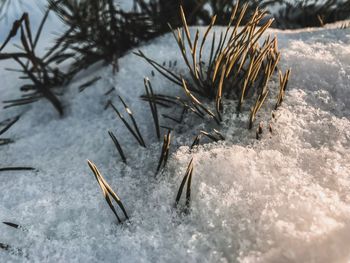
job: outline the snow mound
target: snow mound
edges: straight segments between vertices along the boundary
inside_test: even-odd
[[[29,106],[1,111],[1,119],[25,112],[18,123],[6,134],[17,142],[1,149],[0,165],[30,165],[37,168],[38,172],[12,172],[0,174],[0,221],[17,222],[27,229],[22,231],[1,225],[0,241],[22,249],[24,257],[0,251],[2,260],[14,262],[112,262],[345,262],[350,260],[350,111],[350,30],[331,29],[315,30],[286,31],[270,30],[271,34],[277,34],[283,58],[280,66],[283,70],[292,67],[292,75],[284,104],[271,119],[269,108],[262,112],[259,120],[265,120],[264,132],[260,141],[255,140],[255,131],[248,131],[244,125],[245,116],[238,118],[229,108],[226,113],[222,131],[227,139],[225,142],[205,144],[190,152],[189,147],[198,131],[209,127],[190,117],[173,133],[174,141],[168,167],[160,176],[154,177],[162,143],[156,140],[149,105],[138,98],[144,93],[143,76],[149,76],[156,91],[168,94],[180,94],[181,90],[158,75],[152,78],[150,66],[131,53],[119,60],[120,71],[114,76],[110,67],[90,69],[73,82],[64,96],[66,115],[62,120],[48,102],[44,100]],[[86,159],[93,160],[112,187],[120,196],[130,216],[130,221],[119,226],[102,196],[93,176],[86,163]],[[135,139],[130,135],[111,109],[103,110],[109,98],[122,110],[116,95],[121,95],[133,111],[146,141],[147,149],[137,146]],[[184,70],[176,44],[171,35],[167,34],[140,48],[149,56],[158,61],[178,61],[178,70]],[[176,193],[192,156],[194,160],[191,212],[183,216],[173,209]],[[6,66],[2,62],[0,74],[3,81],[0,90],[5,99],[18,95],[17,75],[2,70]],[[123,164],[106,131],[111,129],[119,139],[128,159],[128,165]],[[82,93],[78,93],[78,86],[97,75],[103,78]],[[104,95],[113,85],[117,89],[108,96]],[[272,126],[272,134],[266,127],[270,122]]]

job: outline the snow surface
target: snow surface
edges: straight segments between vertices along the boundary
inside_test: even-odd
[[[24,250],[24,257],[0,251],[1,262],[265,262],[350,262],[350,29],[308,29],[296,31],[270,30],[271,34],[277,34],[283,58],[280,64],[282,70],[292,67],[292,74],[285,101],[272,119],[269,109],[262,110],[257,121],[264,121],[264,133],[261,140],[255,140],[255,131],[246,130],[246,116],[237,117],[227,103],[224,124],[219,128],[228,140],[218,143],[208,143],[190,152],[188,147],[201,129],[210,130],[214,125],[207,126],[189,116],[183,125],[175,129],[168,168],[158,177],[154,176],[162,144],[157,141],[148,104],[138,98],[144,93],[143,76],[149,76],[156,92],[181,95],[181,90],[157,74],[152,78],[150,66],[130,52],[119,60],[120,71],[114,76],[110,67],[94,67],[78,76],[61,99],[65,106],[65,117],[59,118],[51,104],[44,100],[28,106],[0,111],[0,120],[22,113],[21,119],[5,135],[14,139],[16,143],[1,147],[0,166],[27,165],[37,167],[37,172],[1,172],[0,177],[0,221],[10,221],[24,226],[26,230],[22,231],[0,225],[0,241]],[[94,161],[106,179],[121,198],[130,216],[130,221],[122,225],[118,225],[86,163],[86,158]],[[121,95],[133,111],[144,136],[148,149],[139,147],[112,110],[103,110],[109,98],[122,110],[116,95]],[[175,41],[169,33],[139,48],[149,56],[159,61],[178,61],[178,71],[184,70]],[[194,157],[191,212],[187,215],[179,215],[173,207],[177,191],[191,157]],[[11,62],[0,63],[1,100],[19,97],[17,75],[4,70]],[[123,164],[108,135],[107,130],[112,130],[120,141],[128,160],[128,165]],[[77,86],[96,76],[102,76],[100,80],[80,94]],[[114,85],[117,90],[107,96],[103,94]],[[270,122],[274,130],[271,135],[266,127]],[[175,124],[162,119],[162,123],[169,126]],[[172,109],[173,115],[181,112]]]

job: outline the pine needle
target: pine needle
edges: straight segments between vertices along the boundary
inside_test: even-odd
[[[32,167],[2,167],[1,169],[0,167],[0,172],[9,171],[35,171],[36,169]]]
[[[169,152],[171,140],[171,131],[169,130],[166,136],[165,134],[164,137],[162,149],[160,158],[158,164],[156,174],[160,171],[162,164],[164,169],[164,166],[165,168],[168,158]]]
[[[115,136],[111,131],[108,131],[108,133],[112,140],[114,144],[118,151],[118,152],[122,159],[125,164],[127,163],[125,155],[119,142]]]
[[[192,158],[189,164],[184,177],[181,183],[176,197],[175,204],[175,208],[179,207],[178,206],[178,204],[182,195],[182,193],[186,183],[187,183],[186,198],[186,207],[189,208],[191,196],[191,187],[193,168],[193,158]]]
[[[157,138],[160,139],[160,132],[159,119],[158,115],[157,104],[154,100],[154,95],[151,83],[148,78],[145,78],[144,80],[144,84],[146,92],[147,98],[148,96],[148,101],[151,109],[152,115],[153,118],[156,131]]]
[[[123,223],[117,212],[115,207],[113,206],[111,198],[114,200],[122,211],[126,219],[128,220],[129,218],[123,204],[120,199],[119,197],[112,189],[102,176],[95,164],[88,160],[88,164],[90,168],[94,174],[95,178],[97,181],[102,191],[106,201],[108,204],[110,208],[116,217],[119,223]]]
[[[116,112],[117,116],[121,119],[125,126],[138,142],[142,147],[146,147],[145,143],[138,128],[136,121],[133,116],[132,112],[123,100],[119,97],[123,104],[126,112],[127,112],[132,122],[133,128],[131,126],[125,119],[123,116],[113,104],[114,103],[110,103],[110,104],[115,112]]]

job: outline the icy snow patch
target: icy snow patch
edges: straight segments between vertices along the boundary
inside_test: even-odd
[[[181,90],[158,75],[151,77],[151,68],[138,57],[128,54],[119,61],[120,71],[113,77],[111,68],[107,67],[92,72],[72,83],[64,97],[66,116],[60,120],[50,103],[44,100],[29,106],[1,111],[1,119],[25,111],[21,119],[6,135],[15,139],[16,143],[1,148],[0,165],[30,165],[38,168],[38,172],[21,172],[1,173],[0,198],[0,221],[11,221],[22,225],[28,230],[23,232],[2,225],[0,241],[24,250],[24,257],[0,251],[2,261],[23,262],[57,261],[62,262],[299,262],[345,262],[350,260],[350,149],[350,30],[332,30],[270,31],[277,34],[283,56],[282,70],[292,66],[292,76],[285,101],[273,120],[267,110],[261,113],[260,119],[266,120],[263,138],[256,142],[254,132],[235,125],[243,121],[228,109],[222,131],[229,140],[225,142],[201,146],[190,154],[188,146],[173,149],[168,167],[160,177],[154,176],[161,145],[155,138],[155,133],[148,105],[138,99],[143,92],[143,76],[149,76],[156,91],[168,94],[181,94]],[[86,162],[87,157],[95,162],[106,179],[122,198],[130,217],[130,222],[119,226],[106,204]],[[104,111],[105,104],[109,98],[122,110],[116,95],[121,95],[133,110],[149,149],[140,147],[111,110]],[[184,70],[176,44],[169,33],[140,48],[148,55],[158,61],[178,60],[178,70]],[[191,213],[187,215],[179,215],[173,208],[176,193],[191,157],[194,157]],[[176,145],[190,145],[197,132],[208,127],[197,120],[190,120],[173,134]],[[0,73],[3,81],[1,88],[2,100],[18,95],[17,76],[3,70],[3,62]],[[117,135],[128,157],[128,166],[122,163],[106,131],[110,129]],[[95,76],[102,76],[101,80],[79,94],[76,87]],[[103,94],[114,85],[117,90],[107,97]],[[272,135],[266,127],[269,121],[272,125]]]

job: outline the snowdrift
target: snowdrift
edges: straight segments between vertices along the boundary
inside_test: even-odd
[[[9,172],[0,174],[0,221],[12,221],[26,228],[22,231],[1,225],[0,241],[23,250],[23,256],[0,251],[2,262],[54,262],[277,262],[346,262],[350,260],[350,77],[350,29],[322,29],[291,31],[269,30],[270,34],[277,34],[282,55],[280,66],[283,70],[292,67],[292,74],[285,100],[281,108],[271,118],[271,108],[266,107],[259,115],[258,121],[264,121],[264,131],[261,140],[255,140],[255,131],[249,131],[246,127],[248,116],[235,114],[234,107],[227,106],[222,131],[227,140],[219,143],[207,143],[190,152],[189,147],[198,131],[209,127],[189,115],[183,125],[175,129],[168,168],[159,176],[154,175],[162,144],[156,140],[149,106],[138,97],[144,93],[143,76],[149,76],[156,92],[175,95],[181,93],[180,89],[158,75],[152,76],[150,66],[131,53],[119,60],[120,71],[114,76],[111,67],[96,66],[81,74],[68,88],[62,100],[67,114],[61,119],[47,101],[43,100],[30,106],[1,110],[1,119],[23,113],[21,119],[8,133],[16,142],[1,149],[0,165],[31,165],[39,170],[35,172]],[[90,170],[86,164],[86,159],[94,160],[104,176],[121,197],[130,217],[129,221],[119,226],[104,200]],[[146,141],[147,149],[140,148],[111,109],[103,110],[109,98],[117,104],[117,95],[123,96],[133,111]],[[167,34],[139,48],[157,61],[177,61],[178,71],[186,69],[179,59],[180,54],[171,34]],[[191,212],[187,215],[179,215],[173,208],[176,193],[191,157],[194,157]],[[19,81],[16,74],[4,70],[10,63],[1,63],[1,100],[18,95]],[[118,137],[128,158],[128,165],[123,164],[107,132],[111,129]],[[82,93],[78,93],[78,86],[96,75],[103,78]],[[113,86],[117,89],[108,95],[104,95]],[[267,130],[271,122],[272,134]]]

